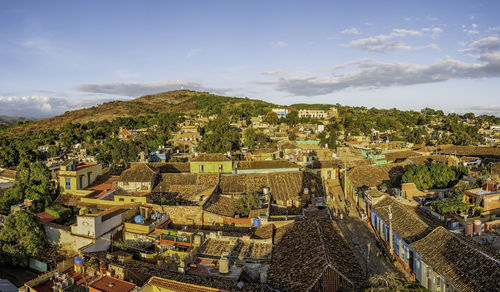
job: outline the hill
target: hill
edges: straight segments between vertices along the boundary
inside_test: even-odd
[[[13,125],[17,124],[21,122],[29,122],[37,120],[33,118],[17,117],[13,117],[0,115],[0,124],[11,125]]]
[[[19,131],[43,129],[57,129],[68,123],[86,123],[92,121],[112,120],[118,117],[134,117],[162,112],[179,112],[190,113],[199,112],[210,115],[220,113],[226,111],[234,111],[243,106],[247,110],[261,111],[264,113],[270,109],[274,105],[263,101],[245,98],[241,98],[222,96],[203,92],[199,92],[187,90],[178,90],[143,96],[129,101],[114,101],[101,104],[97,106],[67,112],[61,115],[35,122],[28,125],[17,127]]]

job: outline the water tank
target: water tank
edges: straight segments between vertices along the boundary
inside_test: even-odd
[[[229,261],[227,257],[221,257],[221,259],[219,261],[219,273],[224,274],[230,273],[229,272]]]
[[[465,235],[468,236],[472,236],[473,232],[473,224],[470,222],[466,222],[465,225]]]
[[[83,264],[84,260],[84,258],[82,257],[75,257],[75,263],[82,264]]]
[[[258,218],[254,218],[253,221],[253,227],[257,227],[260,226],[260,220]]]
[[[481,231],[481,221],[476,219],[475,221],[474,219],[473,226],[473,233],[475,234],[479,234]]]
[[[144,222],[144,218],[140,215],[136,215],[134,218],[134,222],[137,224],[142,224]]]

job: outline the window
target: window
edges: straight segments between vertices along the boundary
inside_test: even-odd
[[[124,198],[119,198],[119,201],[122,202],[124,201]]]
[[[219,172],[223,172],[223,165],[221,164],[218,165]]]
[[[327,170],[327,179],[332,179],[332,171],[331,170]]]
[[[65,186],[67,190],[71,189],[71,179],[69,178],[65,178]]]
[[[205,166],[201,165],[199,167],[199,172],[204,172],[204,167]]]
[[[135,199],[131,199],[131,202],[135,202]]]

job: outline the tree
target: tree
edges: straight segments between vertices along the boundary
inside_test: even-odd
[[[401,182],[404,183],[408,183],[412,182],[415,183],[416,187],[421,190],[428,189],[432,187],[433,185],[430,172],[427,166],[425,165],[415,166],[417,165],[413,165],[403,174]]]
[[[418,165],[420,166],[412,165],[403,175],[401,181],[403,183],[408,183],[412,182],[415,183],[416,187],[421,190],[433,188],[446,188],[457,182],[457,174],[448,166],[446,164],[433,162],[429,165]]]
[[[274,125],[278,124],[279,120],[279,119],[276,113],[272,111],[271,111],[267,113],[264,118],[263,121],[272,125]]]
[[[27,211],[21,210],[9,215],[4,222],[4,227],[0,234],[0,241],[1,251],[6,254],[11,264],[18,266],[27,266],[29,261],[29,257],[38,255],[43,251],[46,244],[46,236],[40,222],[38,217]]]
[[[449,186],[451,182],[455,181],[456,175],[454,171],[448,166],[442,163],[432,163],[429,168],[430,173],[433,184],[433,187],[438,188],[444,188]]]
[[[258,193],[253,192],[241,197],[237,200],[235,204],[236,212],[238,214],[242,217],[248,217],[250,211],[259,208],[259,203],[260,199]]]
[[[8,214],[12,205],[22,203],[25,198],[33,200],[35,207],[35,211],[41,212],[52,203],[53,199],[57,196],[58,189],[55,183],[51,179],[50,172],[47,167],[40,162],[30,163],[26,161],[22,161],[17,168],[19,175],[19,181],[6,191],[4,195],[0,200],[0,212],[4,214]]]
[[[201,152],[210,153],[224,153],[238,148],[241,134],[236,130],[232,128],[226,116],[220,115],[214,120],[209,123],[205,130],[205,134],[202,140],[199,144],[197,150]]]

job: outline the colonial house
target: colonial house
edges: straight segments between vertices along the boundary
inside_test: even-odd
[[[92,184],[98,176],[102,175],[102,165],[97,163],[80,163],[70,159],[64,162],[60,165],[59,176],[59,185],[63,188],[64,192],[69,193],[73,193],[83,189]]]
[[[500,261],[475,248],[461,239],[456,235],[441,226],[439,226],[423,238],[410,244],[410,248],[415,252],[415,275],[417,280],[426,288],[432,291],[450,292],[459,291],[497,291],[500,286]]]
[[[338,179],[340,174],[340,169],[343,168],[343,162],[337,159],[335,160],[315,160],[310,164],[306,167],[307,171],[312,172],[320,176],[325,180],[334,179]]]
[[[392,251],[394,256],[398,261],[406,270],[409,274],[414,275],[421,273],[420,266],[415,265],[416,252],[409,244],[421,239],[431,232],[432,228],[426,223],[420,219],[412,212],[410,208],[402,204],[392,197],[387,196],[374,204],[371,213],[371,222],[375,230],[385,242],[388,249]]]
[[[190,159],[190,173],[232,173],[232,162],[229,158],[224,155],[219,153],[213,154],[201,154]]]
[[[127,192],[138,193],[148,193],[152,191],[159,179],[159,170],[151,166],[147,163],[134,163],[132,167],[122,172],[122,173],[117,181],[117,186]]]

